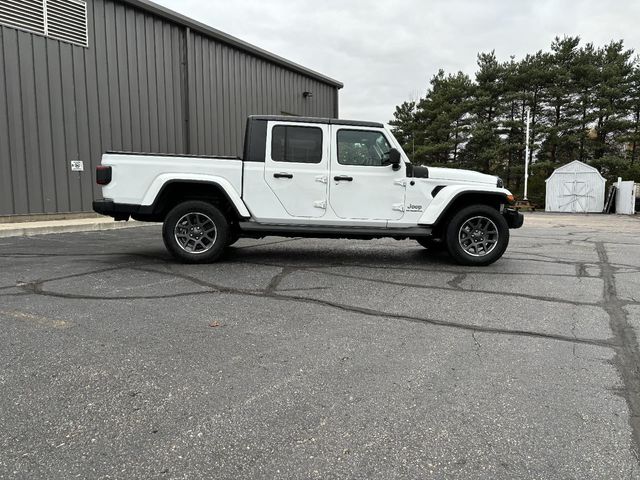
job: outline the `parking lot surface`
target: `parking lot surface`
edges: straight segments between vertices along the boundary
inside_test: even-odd
[[[0,239],[0,350],[0,478],[440,478],[509,479],[516,478],[611,479],[639,478],[640,416],[640,218],[528,214],[523,229],[514,231],[506,256],[491,267],[456,267],[446,255],[427,252],[414,241],[364,241],[289,239],[240,240],[217,265],[192,266],[175,263],[164,250],[158,225],[115,231]]]

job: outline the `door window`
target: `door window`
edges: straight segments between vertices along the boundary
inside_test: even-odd
[[[383,134],[377,131],[349,130],[339,130],[337,134],[338,163],[342,165],[377,166],[381,166],[388,165],[389,152],[392,148]]]
[[[310,127],[288,126],[280,125],[274,127],[272,131],[271,158],[277,162],[308,163],[314,164],[322,162],[322,131],[320,128]]]

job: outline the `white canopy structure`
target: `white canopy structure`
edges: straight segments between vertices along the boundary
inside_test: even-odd
[[[546,211],[553,212],[578,212],[582,213],[593,212],[599,213],[603,211],[605,198],[605,180],[596,168],[576,160],[556,169],[546,181]]]

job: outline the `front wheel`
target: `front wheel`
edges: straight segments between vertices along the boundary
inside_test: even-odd
[[[216,261],[223,252],[228,243],[229,229],[228,221],[216,207],[209,203],[201,201],[188,201],[178,205],[169,212],[163,224],[163,238],[166,248],[178,259],[187,263],[207,263]]]
[[[446,242],[449,253],[456,262],[463,265],[476,266],[483,266],[491,264],[498,260],[504,254],[509,242],[509,228],[506,220],[496,209],[483,205],[475,205],[464,208],[451,219],[446,229]]]

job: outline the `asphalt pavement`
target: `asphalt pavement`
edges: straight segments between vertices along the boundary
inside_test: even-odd
[[[476,268],[455,266],[445,254],[430,253],[412,241],[363,241],[288,239],[240,240],[217,265],[179,265],[164,251],[158,225],[129,229],[0,239],[0,478],[62,478],[371,479],[404,478],[451,479],[640,479],[640,219],[620,216],[527,214],[525,228],[513,232],[507,255],[492,266]]]

